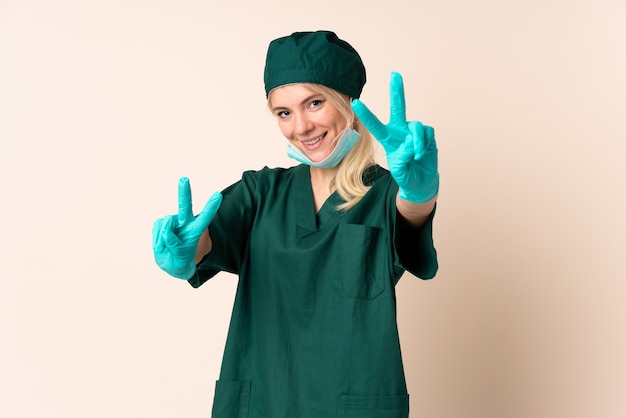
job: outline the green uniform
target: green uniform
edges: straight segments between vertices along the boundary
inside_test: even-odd
[[[363,177],[372,188],[357,205],[347,212],[335,210],[341,198],[334,192],[316,215],[308,166],[301,165],[288,169],[267,169],[244,173],[242,180],[223,191],[223,203],[209,228],[213,242],[212,250],[199,264],[196,276],[188,281],[196,288],[220,271],[236,273],[239,280],[220,376],[216,386],[212,417],[217,418],[400,418],[408,417],[408,398],[397,329],[394,287],[406,269],[422,279],[432,278],[437,270],[437,259],[432,240],[432,217],[418,232],[402,227],[397,219],[395,201],[398,188],[389,173],[379,166],[370,167]]]

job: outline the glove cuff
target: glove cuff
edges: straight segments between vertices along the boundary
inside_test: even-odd
[[[420,190],[410,190],[400,187],[398,195],[402,199],[414,203],[418,204],[422,204],[427,202],[434,198],[438,194],[439,188],[439,174],[437,173],[433,177],[428,184],[425,184],[420,187]]]

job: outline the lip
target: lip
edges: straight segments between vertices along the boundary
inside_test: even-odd
[[[301,143],[305,149],[310,151],[319,148],[323,142],[327,135],[327,131],[325,133],[319,136],[306,140],[300,140]]]

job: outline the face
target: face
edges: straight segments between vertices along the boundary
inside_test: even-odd
[[[289,141],[307,155],[312,162],[320,162],[331,153],[335,146],[335,140],[346,127],[347,122],[338,110],[322,95],[301,84],[291,84],[274,89],[270,94],[270,100],[272,112],[276,116],[280,130]]]

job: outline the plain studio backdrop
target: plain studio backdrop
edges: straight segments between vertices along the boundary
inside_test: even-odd
[[[626,416],[625,197],[626,5],[620,0],[553,0],[501,1],[423,0],[286,2],[282,1],[115,0],[0,0],[0,185],[1,189],[0,372],[0,417],[187,417],[209,417],[236,285],[236,277],[222,273],[198,290],[161,272],[152,260],[151,229],[154,219],[177,211],[177,181],[181,175],[190,177],[197,211],[212,193],[239,179],[243,170],[292,165],[285,153],[285,142],[266,106],[261,76],[268,41],[295,31],[327,29],[348,40],[361,53],[369,74],[362,99],[385,122],[389,114],[388,82],[391,70],[404,74],[408,117],[435,127],[440,159],[441,187],[434,234],[441,267],[435,280],[424,282],[406,274],[397,287],[400,330],[413,416],[433,418],[620,418]]]

